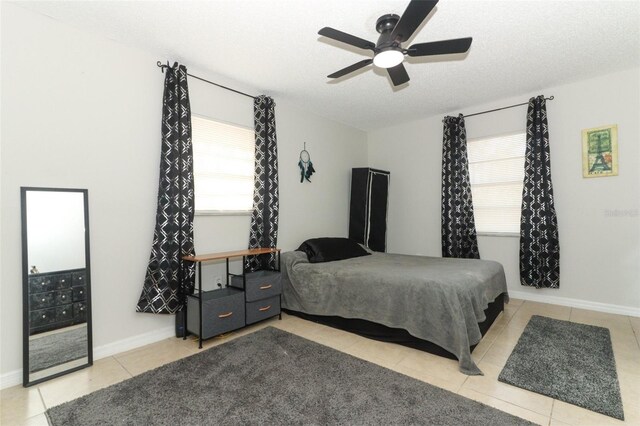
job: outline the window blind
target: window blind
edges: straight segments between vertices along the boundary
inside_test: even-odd
[[[479,139],[471,139],[467,144],[471,185],[474,209],[474,215],[477,233],[519,233],[520,228],[521,205],[524,174],[524,159],[526,144],[526,136],[524,132],[502,135]]]
[[[195,206],[196,213],[217,212],[240,212],[251,211],[253,206],[252,200],[254,183],[254,155],[255,143],[253,130],[192,115],[192,133],[194,168]]]

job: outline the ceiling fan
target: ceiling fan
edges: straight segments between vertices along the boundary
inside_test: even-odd
[[[412,0],[401,17],[394,14],[387,14],[380,17],[376,23],[376,29],[380,36],[376,44],[360,38],[329,27],[322,28],[317,34],[366,50],[372,50],[374,54],[373,59],[366,59],[349,66],[327,76],[329,78],[338,78],[364,67],[372,63],[378,67],[387,69],[394,86],[398,86],[409,81],[410,79],[402,62],[407,54],[413,57],[460,53],[467,52],[472,42],[472,37],[413,44],[407,49],[403,48],[401,44],[410,38],[418,27],[437,4],[439,0]]]

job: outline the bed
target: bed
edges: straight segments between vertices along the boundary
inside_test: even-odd
[[[460,372],[471,375],[482,374],[471,357],[471,351],[481,339],[508,299],[505,276],[502,266],[496,262],[480,260],[443,258],[367,252],[358,246],[364,253],[345,257],[341,245],[345,242],[333,243],[318,257],[319,247],[310,250],[305,244],[323,239],[306,240],[299,250],[282,254],[282,306],[288,312],[375,338],[394,341],[438,353],[428,349],[440,349],[458,358]]]

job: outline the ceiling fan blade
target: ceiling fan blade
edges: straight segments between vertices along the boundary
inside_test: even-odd
[[[410,79],[403,64],[401,63],[393,68],[388,68],[387,70],[392,81],[394,86],[398,86],[405,83],[409,81]]]
[[[366,59],[349,66],[331,74],[326,77],[331,78],[338,78],[355,71],[368,65],[372,63],[374,61],[371,59]]]
[[[466,38],[462,38],[414,44],[408,48],[407,53],[411,57],[447,54],[461,53],[465,52],[470,48],[472,41],[471,36]]]
[[[359,48],[364,49],[375,50],[375,44],[366,40],[360,38],[340,31],[329,27],[324,27],[317,33],[320,35],[342,42]]]
[[[391,33],[390,40],[395,40],[399,42],[403,42],[410,38],[415,31],[420,25],[438,2],[438,0],[412,0]]]

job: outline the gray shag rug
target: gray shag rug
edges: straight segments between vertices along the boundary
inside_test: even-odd
[[[579,406],[624,421],[624,415],[611,340],[610,333],[606,328],[553,319],[541,316],[532,316],[500,375],[497,380]]]
[[[322,425],[345,424],[530,425],[527,421],[447,391],[272,327],[267,328],[144,373],[120,383],[47,410],[48,421],[55,426],[124,424],[140,425],[297,424]]]
[[[29,344],[29,371],[32,373],[56,366],[88,356],[88,342],[87,338],[88,332],[86,326],[76,328],[69,330],[42,336],[30,339]]]

